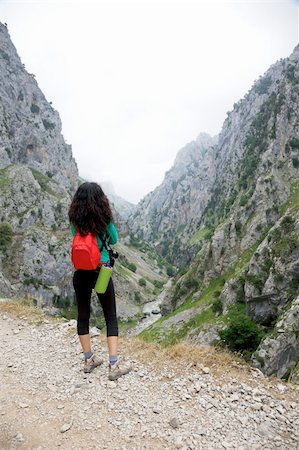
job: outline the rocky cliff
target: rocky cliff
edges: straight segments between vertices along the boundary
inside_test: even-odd
[[[6,26],[0,24],[0,218],[0,295],[7,297],[21,297],[28,296],[34,298],[39,306],[65,306],[73,302],[72,274],[73,270],[70,259],[71,239],[67,214],[72,195],[80,182],[76,163],[72,155],[71,146],[66,144],[61,133],[61,121],[57,112],[45,98],[32,74],[27,73],[9,36]],[[121,257],[115,271],[120,316],[131,317],[139,313],[139,305],[154,298],[157,292],[157,282],[160,287],[166,279],[165,274],[155,271],[155,258],[147,258],[146,254],[135,248],[129,248],[122,244],[119,246]],[[126,236],[127,225],[115,209],[114,216],[120,235]],[[121,208],[117,208],[123,211],[130,206],[123,202]],[[121,201],[117,198],[114,202],[118,205]]]
[[[298,329],[299,325],[296,302],[299,284],[299,170],[299,45],[291,56],[274,64],[253,86],[228,114],[217,140],[203,135],[180,151],[172,169],[167,173],[162,184],[139,204],[131,220],[130,226],[136,237],[151,241],[166,257],[180,269],[174,284],[174,289],[164,306],[165,318],[148,332],[157,339],[172,342],[179,338],[189,338],[196,342],[207,343],[219,341],[218,330],[228,327],[231,309],[237,309],[256,323],[265,334],[252,361],[268,374],[275,373],[286,377],[296,365],[299,355]],[[271,336],[273,351],[268,344],[269,332]],[[280,333],[274,328],[280,323]],[[293,313],[287,314],[288,308]]]
[[[78,177],[77,167],[72,154],[71,146],[66,144],[61,133],[61,122],[58,114],[41,92],[33,75],[27,73],[10,39],[6,26],[0,24],[0,171],[1,234],[0,292],[6,296],[32,294],[42,302],[70,297],[70,280],[71,272],[66,256],[69,252],[69,243],[65,231],[68,227],[67,212],[71,195],[77,187]]]
[[[1,137],[0,154],[0,168],[2,169],[12,164],[23,164],[42,173],[71,192],[77,186],[78,173],[76,164],[72,155],[71,146],[66,144],[61,133],[61,121],[59,115],[45,98],[38,86],[34,76],[26,71],[10,39],[6,26],[0,24],[0,88],[1,92],[0,115],[0,133]]]
[[[173,166],[165,175],[163,183],[141,201],[129,219],[130,228],[137,238],[153,242],[161,254],[179,265],[185,261],[188,253],[184,231],[197,224],[198,217],[202,215],[208,200],[215,175],[213,150],[218,138],[212,138],[207,134],[201,132],[196,141],[191,142],[179,151]],[[176,249],[184,247],[184,253],[180,252]]]

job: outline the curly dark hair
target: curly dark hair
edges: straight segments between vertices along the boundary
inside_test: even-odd
[[[94,234],[102,235],[106,230],[109,223],[113,218],[108,198],[104,193],[101,187],[97,183],[91,182],[85,182],[78,188],[72,200],[69,210],[69,220],[77,232],[84,236],[90,232]]]

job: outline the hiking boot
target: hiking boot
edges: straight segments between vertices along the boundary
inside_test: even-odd
[[[118,360],[115,364],[111,365],[110,363],[109,366],[109,370],[108,379],[112,381],[114,381],[118,379],[120,377],[128,373],[132,370],[131,364],[127,362],[123,362]]]
[[[96,356],[92,355],[91,358],[85,360],[84,365],[84,373],[88,373],[92,372],[92,370],[103,363],[103,359],[95,357]]]

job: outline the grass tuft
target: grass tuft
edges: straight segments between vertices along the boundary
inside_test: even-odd
[[[146,342],[138,337],[134,337],[123,341],[122,339],[121,347],[125,345],[126,353],[130,353],[130,357],[135,357],[143,363],[153,368],[158,371],[162,370],[167,363],[177,373],[185,372],[188,367],[200,368],[207,367],[210,369],[212,374],[219,375],[224,375],[226,374],[231,376],[234,369],[240,371],[240,369],[248,373],[250,372],[251,368],[241,357],[236,354],[232,354],[222,349],[218,349],[213,347],[202,347],[194,344],[184,343],[178,343],[170,347],[164,347],[159,344]]]
[[[0,312],[9,314],[17,318],[23,318],[25,317],[33,321],[43,321],[45,315],[42,310],[34,305],[31,299],[4,299],[0,301]]]

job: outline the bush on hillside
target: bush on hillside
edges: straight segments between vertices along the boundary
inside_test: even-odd
[[[120,256],[119,260],[122,265],[126,267],[133,272],[136,272],[137,268],[137,266],[133,263],[128,260],[124,255],[120,255]]]
[[[216,314],[222,314],[223,312],[223,306],[221,301],[220,298],[215,298],[214,296],[214,299],[212,303],[212,311]]]
[[[136,272],[137,268],[137,267],[134,263],[130,263],[130,261],[127,266],[127,268],[133,272]]]
[[[240,351],[248,355],[250,353],[256,350],[260,342],[264,335],[264,332],[260,330],[256,324],[247,316],[243,313],[232,315],[229,326],[225,329],[219,331],[219,335],[223,343],[232,351]]]
[[[183,282],[184,286],[188,289],[197,289],[199,286],[199,281],[196,279],[192,277],[187,277]]]
[[[156,288],[161,289],[163,288],[163,282],[158,280],[154,280],[154,281],[153,283]]]
[[[146,280],[144,278],[140,278],[138,282],[138,283],[140,286],[145,287],[146,285]]]
[[[173,277],[175,275],[175,271],[173,267],[169,265],[168,265],[166,269],[166,272],[169,277]]]
[[[9,224],[5,223],[1,224],[0,225],[0,250],[5,250],[8,248],[12,241],[13,232],[11,227]]]

